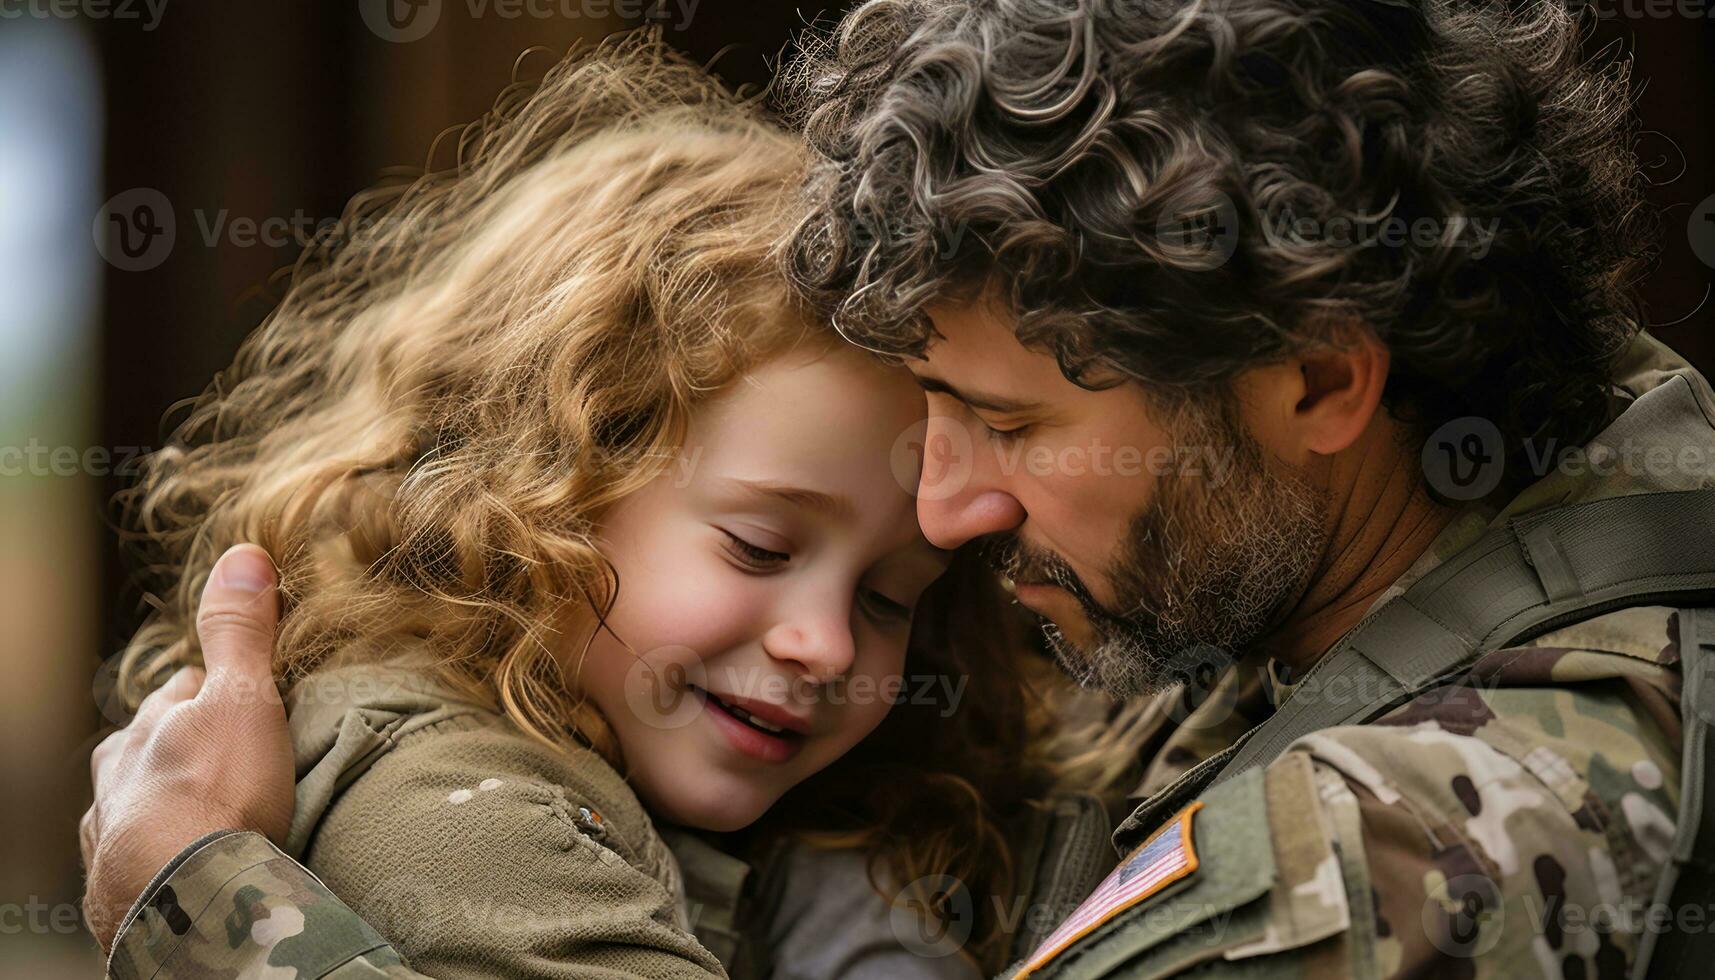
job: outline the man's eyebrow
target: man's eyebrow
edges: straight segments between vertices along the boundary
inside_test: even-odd
[[[857,508],[849,497],[771,481],[733,478],[728,482],[749,493],[772,499],[840,521],[852,521],[856,519]]]
[[[927,392],[946,394],[971,407],[1006,414],[1031,412],[1041,408],[1038,403],[1015,399],[993,394],[962,390],[939,378],[914,373],[913,376],[920,387]]]

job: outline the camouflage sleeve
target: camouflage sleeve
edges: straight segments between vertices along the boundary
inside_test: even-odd
[[[406,979],[424,976],[409,969],[386,941],[306,870],[257,833],[235,832],[204,838],[186,850],[139,900],[116,938],[107,972],[115,980],[223,980],[234,977],[276,977],[282,980],[350,980],[357,977]]]
[[[1677,756],[1669,742],[1617,712],[1599,712],[1596,702],[1571,693],[1531,715],[1483,716],[1463,728],[1443,723],[1455,716],[1474,719],[1469,705],[1449,708],[1442,719],[1406,718],[1403,724],[1331,729],[1300,740],[1297,751],[1314,759],[1326,811],[1336,817],[1335,833],[1343,853],[1363,856],[1351,898],[1372,920],[1358,942],[1373,949],[1375,976],[1461,976],[1478,980],[1523,975],[1596,978],[1625,975],[1650,919],[1653,886],[1673,837],[1679,780]]]

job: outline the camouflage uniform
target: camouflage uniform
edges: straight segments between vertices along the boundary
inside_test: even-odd
[[[1680,793],[1681,739],[1678,616],[1671,607],[1645,606],[1609,612],[1481,657],[1460,684],[1426,693],[1368,724],[1328,728],[1300,738],[1270,764],[1209,788],[1196,804],[1181,862],[1194,870],[1166,875],[1123,904],[1109,899],[1080,934],[1040,950],[1011,972],[1035,978],[1214,976],[1618,978],[1626,975],[1650,917],[1654,885],[1673,840]],[[1706,381],[1664,346],[1644,335],[1633,345],[1616,376],[1618,396],[1631,404],[1575,465],[1555,469],[1511,501],[1470,504],[1371,609],[1372,613],[1498,522],[1537,509],[1638,493],[1715,486],[1715,400]],[[1176,688],[1151,705],[1159,729],[1141,787],[1139,812],[1197,764],[1227,748],[1293,694],[1295,681],[1275,662],[1243,660],[1192,696]],[[1160,828],[1123,822],[1113,843],[1126,856]]]
[[[298,777],[293,823],[282,849],[255,833],[233,831],[196,842],[163,870],[135,905],[116,938],[108,974],[121,979],[177,980],[516,977],[746,978],[814,974],[774,969],[771,949],[806,966],[920,980],[974,980],[972,968],[957,956],[923,957],[894,937],[890,906],[872,889],[863,855],[852,852],[801,854],[804,846],[785,842],[757,869],[686,830],[656,827],[623,779],[595,753],[580,748],[554,749],[526,737],[485,706],[466,702],[409,666],[363,665],[320,672],[293,689],[288,702]],[[761,924],[753,912],[772,896],[794,899]],[[829,903],[845,928],[831,936],[827,927]]]
[[[1302,738],[1274,762],[1211,788],[1166,829],[1126,821],[1113,836],[1122,856],[1184,830],[1175,870],[1084,932],[1019,966],[1032,977],[1272,976],[1597,978],[1625,976],[1650,917],[1647,907],[1674,833],[1680,786],[1679,623],[1670,608],[1646,606],[1609,612],[1482,657],[1463,684],[1408,703],[1370,724],[1326,729]],[[410,975],[364,923],[255,835],[233,835],[201,846],[146,894],[145,912],[122,931],[113,961],[116,977],[151,976],[160,960],[142,936],[169,928],[194,955],[179,957],[160,977],[266,975],[263,964],[341,960],[336,972],[288,971],[286,977]],[[1616,373],[1616,395],[1633,403],[1591,446],[1588,467],[1556,469],[1511,501],[1472,503],[1373,608],[1378,608],[1501,520],[1546,507],[1645,492],[1715,486],[1715,397],[1704,379],[1654,339],[1641,335]],[[1269,716],[1298,683],[1271,663],[1243,660],[1194,695],[1170,691],[1152,704],[1155,732],[1137,795],[1147,801]],[[292,950],[244,911],[245,901],[302,908]],[[217,963],[201,973],[181,963]]]

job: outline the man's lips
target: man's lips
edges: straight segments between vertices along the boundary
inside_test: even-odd
[[[1088,648],[1095,640],[1080,602],[1072,593],[1058,586],[1043,582],[1030,583],[1014,583],[1013,591],[1019,603],[1038,615],[1053,621],[1068,641],[1081,648]]]

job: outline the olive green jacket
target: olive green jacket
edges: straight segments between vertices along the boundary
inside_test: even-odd
[[[200,840],[161,872],[128,916],[114,947],[108,971],[119,980],[260,977],[300,980],[386,976],[419,978],[574,977],[694,978],[792,976],[973,978],[976,971],[954,953],[956,945],[906,947],[894,937],[890,910],[868,881],[862,854],[788,849],[764,876],[687,830],[658,829],[619,774],[593,751],[549,747],[525,736],[486,706],[461,700],[407,665],[334,668],[313,676],[291,691],[288,706],[299,780],[293,825],[281,849],[254,833],[230,833]],[[775,908],[767,923],[746,912],[759,904]],[[772,951],[792,961],[776,968]]]

